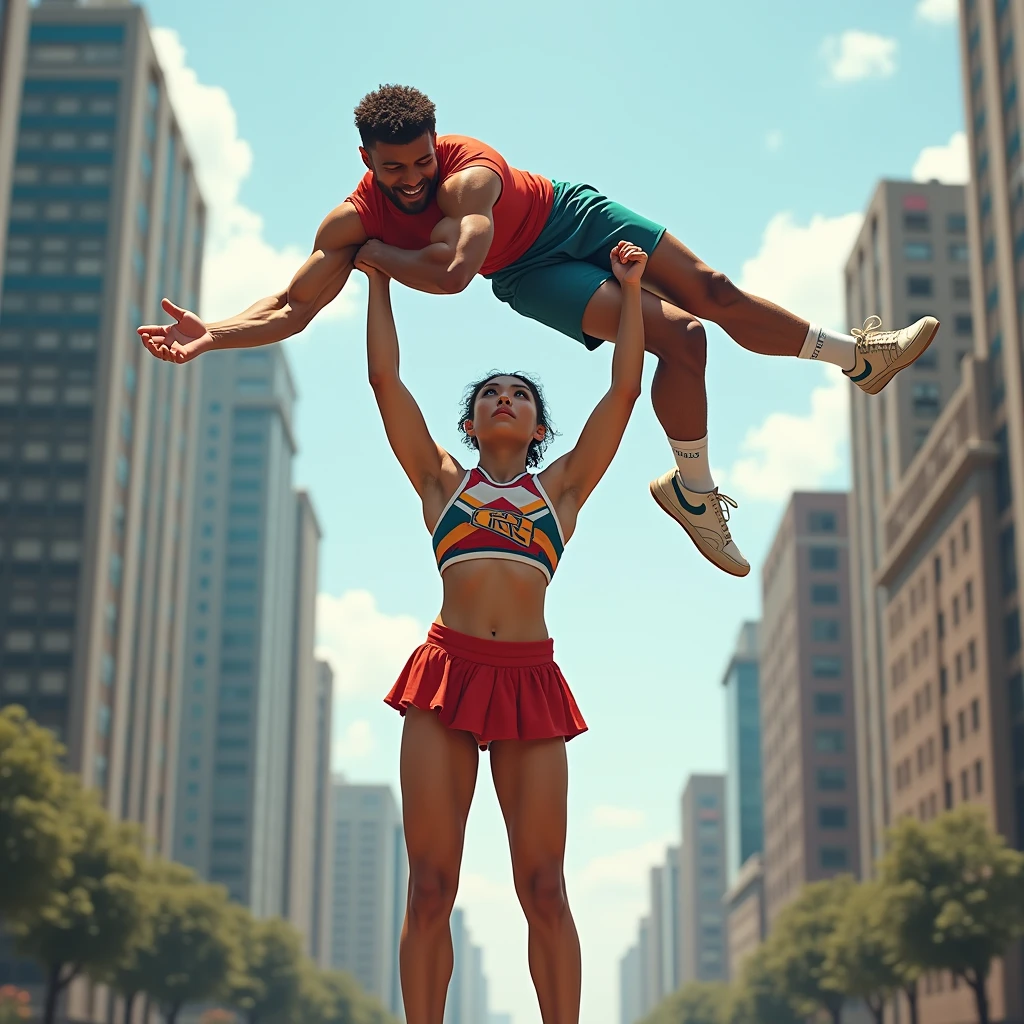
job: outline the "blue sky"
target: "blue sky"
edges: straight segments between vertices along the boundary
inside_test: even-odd
[[[954,3],[866,0],[857,6],[744,0],[728,4],[649,1],[640,15],[622,3],[505,5],[392,3],[375,16],[371,6],[300,0],[269,17],[242,0],[157,0],[147,5],[165,65],[214,215],[202,313],[223,315],[284,284],[306,254],[320,219],[351,191],[361,171],[350,111],[363,94],[385,80],[417,85],[438,103],[439,130],[475,135],[500,149],[511,163],[559,179],[587,181],[667,226],[708,262],[802,315],[842,327],[840,269],[877,179],[919,174],[963,181],[962,111]],[[648,496],[647,482],[672,464],[646,397],[640,401],[616,462],[588,505],[550,593],[549,619],[558,657],[592,730],[572,743],[568,880],[584,948],[583,1021],[617,1023],[617,966],[645,903],[646,872],[678,832],[678,797],[688,773],[724,769],[724,721],[720,679],[742,620],[760,613],[760,566],[791,488],[842,488],[847,484],[846,392],[823,367],[751,356],[714,328],[709,329],[710,456],[717,478],[740,503],[733,532],[755,570],[740,582],[710,567]],[[323,526],[320,642],[339,669],[336,766],[355,780],[396,782],[400,720],[380,699],[439,606],[440,586],[414,496],[387,447],[364,375],[364,289],[358,284],[288,349],[300,393],[296,482],[310,489]],[[480,279],[458,297],[395,293],[405,375],[440,443],[456,445],[455,420],[463,383],[494,366],[535,370],[545,382],[564,451],[608,382],[609,346],[594,354],[499,305]],[[526,965],[525,931],[514,902],[505,839],[484,758],[467,841],[461,901],[490,979],[493,1008],[513,1012],[515,1024],[539,1022]]]

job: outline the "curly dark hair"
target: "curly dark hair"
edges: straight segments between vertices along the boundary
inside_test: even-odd
[[[378,142],[405,144],[413,141],[425,133],[434,133],[436,124],[434,103],[423,93],[413,87],[387,84],[364,96],[355,109],[355,122],[363,145],[366,149]]]
[[[530,442],[526,457],[526,467],[532,469],[540,465],[545,451],[557,433],[550,418],[542,387],[535,379],[530,376],[519,372],[507,373],[500,371],[493,371],[467,387],[463,397],[461,417],[458,425],[464,444],[479,452],[479,445],[477,439],[467,434],[465,428],[466,420],[473,420],[475,404],[481,390],[490,381],[499,376],[508,376],[520,381],[531,391],[536,404],[538,426],[542,425],[546,428],[544,438],[539,441],[535,439]]]

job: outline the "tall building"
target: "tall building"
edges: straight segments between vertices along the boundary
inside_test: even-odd
[[[23,1],[1,5],[3,78],[0,100],[0,160],[11,159],[7,132],[18,130],[12,172],[0,175],[7,213],[0,321],[0,620],[4,666],[0,702],[18,702],[67,744],[70,763],[88,786],[97,788],[112,816],[139,822],[156,850],[167,856],[172,851],[177,755],[198,390],[195,367],[164,364],[145,353],[134,331],[138,324],[159,315],[159,298],[170,291],[198,304],[205,211],[140,6],[82,6],[46,0],[33,9],[20,82],[13,78]],[[83,1020],[107,1015],[109,1002],[103,988],[73,985],[64,1013]]]
[[[636,1024],[643,1016],[643,999],[641,978],[642,968],[640,961],[640,952],[638,944],[633,944],[620,960],[619,967],[620,1024]]]
[[[19,110],[22,94],[22,83],[28,38],[29,12],[28,0],[0,0],[0,183],[12,182],[19,124]],[[0,281],[3,277],[6,248],[6,233],[11,191],[7,184],[0,184]]]
[[[315,815],[313,836],[312,911],[310,957],[323,969],[329,969],[331,962],[331,880],[333,871],[332,844],[331,740],[333,711],[333,673],[327,661],[316,660],[316,757],[315,780],[316,787],[314,799]]]
[[[850,637],[841,625],[849,620],[850,599],[847,514],[848,498],[845,493],[795,493],[787,507],[764,565],[761,661],[760,667],[764,814],[764,882],[767,925],[769,929],[780,910],[796,895],[804,884],[844,872],[859,872],[858,813]]]
[[[912,322],[929,312],[943,323],[937,339],[908,372],[897,375],[879,396],[869,396],[851,387],[852,488],[850,510],[853,672],[859,781],[861,862],[868,873],[881,850],[890,811],[888,753],[885,742],[885,665],[882,597],[874,579],[886,545],[880,534],[881,512],[960,381],[960,363],[972,347],[973,331],[964,187],[885,180],[878,185],[866,212],[864,223],[845,267],[847,321],[858,324],[871,315],[879,315],[885,325]]]
[[[687,781],[681,800],[682,826],[678,904],[680,909],[679,950],[679,982],[682,986],[691,981],[726,981],[728,974],[723,898],[726,887],[726,856],[725,777],[720,775],[692,775]]]
[[[305,618],[300,630],[310,649],[301,660],[301,712],[309,717],[312,656],[311,605],[307,594],[297,601],[297,587],[315,586],[315,521],[300,527],[300,509],[309,517],[308,503],[297,499],[292,487],[294,387],[283,349],[272,347],[211,353],[198,362],[201,370],[200,439],[194,488],[195,541],[190,550],[186,676],[180,740],[176,858],[193,867],[205,878],[226,885],[232,898],[248,905],[257,917],[285,914],[287,903],[286,866],[291,820],[288,802],[293,694],[296,671],[296,613]],[[314,790],[303,771],[304,806]],[[307,550],[296,560],[300,537]]]
[[[763,849],[763,806],[761,764],[761,730],[759,684],[759,631],[757,622],[745,622],[741,627],[734,652],[722,680],[726,695],[727,751],[726,796],[728,867],[728,881],[734,880],[745,862]]]
[[[451,928],[454,956],[453,971],[448,990],[445,1007],[444,1024],[475,1024],[489,1019],[488,998],[488,983],[483,968],[483,956],[481,948],[473,943],[462,908],[455,907],[451,920]]]
[[[306,939],[306,953],[311,955],[316,944],[313,900],[318,884],[314,871],[317,855],[318,795],[330,780],[329,766],[322,763],[318,665],[315,656],[315,609],[318,586],[318,566],[321,531],[308,493],[300,490],[295,496],[295,536],[293,550],[295,579],[293,605],[290,725],[286,803],[288,822],[286,829],[284,915]],[[317,776],[318,769],[326,774],[322,779]]]
[[[659,893],[661,907],[659,912],[660,932],[658,943],[660,955],[660,969],[658,1003],[679,988],[679,965],[680,961],[679,944],[679,928],[680,920],[679,907],[681,847],[673,846],[667,849],[665,863],[662,869]]]
[[[390,787],[383,785],[354,785],[336,780],[333,786],[334,804],[334,858],[331,951],[332,967],[351,973],[365,991],[375,996],[392,1013],[400,1013],[400,1002],[394,1002],[399,988],[394,983],[399,935],[395,927],[395,903],[405,897],[395,892],[396,860],[401,854],[396,837],[400,831],[399,810]]]
[[[663,981],[663,960],[666,953],[664,939],[666,934],[664,893],[665,887],[665,865],[656,865],[650,869],[649,880],[648,945],[644,971],[645,1005],[653,1008],[660,1002],[665,988]]]
[[[763,859],[761,854],[755,854],[746,860],[723,898],[725,908],[728,958],[730,980],[741,979],[744,962],[766,938]]]

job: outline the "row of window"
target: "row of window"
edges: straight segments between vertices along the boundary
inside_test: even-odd
[[[919,211],[905,211],[903,217],[903,225],[905,230],[916,231],[931,231],[931,218],[929,212]],[[962,235],[966,233],[967,227],[966,213],[949,213],[946,218],[946,229],[949,234]]]
[[[94,44],[76,45],[40,44],[29,47],[28,58],[30,66],[43,68],[62,67],[78,64],[89,66],[112,66],[120,63],[123,57],[123,47],[115,44]]]
[[[110,209],[108,202],[92,200],[79,201],[67,200],[53,200],[46,202],[39,202],[16,198],[10,205],[10,220],[15,221],[26,221],[41,220],[53,223],[57,223],[69,221],[104,222],[108,219]]]
[[[39,673],[36,683],[36,692],[42,695],[61,695],[67,693],[68,681],[68,672],[59,670],[47,670]],[[0,685],[6,696],[16,696],[30,693],[32,689],[32,675],[27,672],[7,670],[0,679]]]
[[[934,251],[933,244],[928,241],[911,241],[904,244],[904,258],[910,262],[931,262],[934,258]],[[947,246],[947,254],[949,262],[969,262],[969,249],[966,242],[953,242]]]
[[[907,275],[906,282],[906,296],[913,298],[929,298],[935,295],[935,282],[932,275]],[[948,293],[954,300],[970,300],[970,283],[969,278],[956,277],[950,280]]]

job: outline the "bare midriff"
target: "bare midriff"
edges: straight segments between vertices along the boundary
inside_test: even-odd
[[[443,574],[443,605],[434,622],[469,636],[511,642],[530,642],[548,639],[544,610],[547,582],[543,573],[528,565],[509,560],[481,558],[449,565]]]

